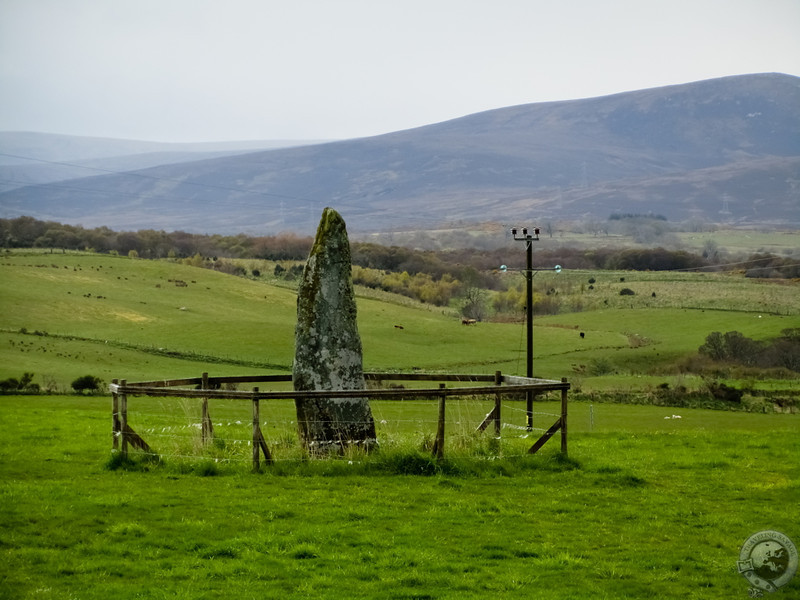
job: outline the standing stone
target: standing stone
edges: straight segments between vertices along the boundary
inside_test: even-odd
[[[293,373],[294,389],[299,391],[364,389],[362,347],[356,320],[357,313],[351,273],[351,254],[345,223],[341,216],[331,208],[325,208],[303,273],[298,292]],[[300,438],[309,451],[316,454],[337,451],[351,444],[362,445],[369,450],[375,443],[375,426],[367,398],[318,398],[295,400]]]

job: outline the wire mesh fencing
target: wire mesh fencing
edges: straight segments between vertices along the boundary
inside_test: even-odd
[[[352,396],[368,397],[377,439],[373,451],[380,453],[432,453],[436,458],[452,460],[491,460],[501,457],[521,456],[535,451],[561,428],[562,453],[566,454],[566,382],[496,376],[406,376],[403,384],[386,387],[384,379],[374,379],[368,390],[346,391]],[[128,384],[124,381],[112,383],[114,450],[127,454],[129,444],[143,454],[161,460],[206,461],[260,465],[259,446],[267,464],[300,462],[309,460],[309,452],[301,443],[294,400],[289,397],[299,393],[288,390],[263,392],[254,387],[249,391],[239,391],[240,383],[228,381],[224,390],[218,385],[224,378],[213,379],[204,374],[199,379]],[[561,392],[561,407],[557,412],[534,410],[531,398],[543,399],[553,392]],[[327,457],[349,461],[366,459],[343,440],[342,450]],[[451,387],[430,388],[431,381],[445,378]],[[174,386],[185,386],[200,382],[193,388]],[[314,396],[317,392],[305,392],[305,396]],[[334,392],[320,392],[323,398]]]

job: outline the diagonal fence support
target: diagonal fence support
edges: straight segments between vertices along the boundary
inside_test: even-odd
[[[534,444],[528,451],[529,454],[534,454],[562,427],[562,422],[560,417]]]
[[[565,377],[561,380],[565,387],[561,389],[561,413],[559,418],[534,444],[527,453],[532,454],[537,452],[557,431],[561,430],[561,452],[564,456],[568,456],[567,439],[567,381]]]
[[[252,389],[254,395],[252,400],[253,410],[253,438],[252,442],[253,446],[252,461],[254,471],[260,470],[260,454],[263,453],[266,465],[270,465],[274,463],[273,459],[260,428],[260,415],[259,398],[257,397],[258,387]]]
[[[499,439],[501,434],[501,415],[502,397],[500,392],[495,392],[495,403],[492,409],[477,428],[475,432],[482,432],[487,428],[490,423],[494,422],[495,438]],[[502,373],[499,371],[495,371],[494,382],[496,386],[502,386]]]
[[[132,429],[128,423],[127,396],[125,393],[119,394],[112,394],[112,410],[113,450],[117,450],[119,441],[119,447],[121,454],[124,459],[128,459],[128,447],[129,445],[144,452],[152,454],[152,450],[146,442]],[[126,380],[121,380],[119,385],[124,388],[126,384]]]

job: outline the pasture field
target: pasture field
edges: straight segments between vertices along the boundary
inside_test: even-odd
[[[714,243],[721,253],[734,256],[738,260],[755,253],[767,252],[787,256],[797,255],[800,244],[800,233],[797,229],[771,230],[742,229],[719,227],[710,231],[671,231],[667,228],[662,235],[649,237],[644,243],[632,234],[593,232],[594,226],[583,232],[569,223],[554,223],[551,236],[544,227],[538,247],[558,246],[587,249],[612,247],[617,248],[632,248],[663,247],[674,249],[683,249],[698,253],[703,251],[709,242]],[[482,230],[468,229],[445,229],[426,231],[394,232],[390,234],[392,243],[411,247],[440,248],[471,246],[481,248],[494,248],[507,242],[508,230],[496,224],[488,224]],[[386,233],[375,233],[355,237],[376,243],[384,243]]]
[[[0,259],[0,380],[32,372],[41,388],[65,391],[73,380],[88,373],[108,381],[113,378],[140,379],[196,377],[205,372],[216,375],[289,372],[293,354],[296,296],[291,288],[276,286],[273,281],[247,279],[166,261],[151,261],[85,253],[18,252],[6,252]],[[534,375],[556,379],[567,377],[586,391],[608,389],[609,375],[617,377],[623,390],[647,390],[660,383],[694,383],[679,363],[694,354],[710,332],[735,330],[755,339],[774,338],[785,328],[800,327],[799,282],[746,279],[739,274],[563,271],[559,276],[542,273],[534,280],[539,289],[553,289],[565,309],[559,314],[534,318]],[[463,327],[454,308],[437,308],[365,289],[356,289],[365,368],[373,371],[421,369],[431,371],[525,374],[524,323],[485,322]],[[797,380],[757,381],[756,386],[784,388],[799,385]],[[592,370],[600,361],[606,367],[601,374]],[[623,287],[634,291],[634,296],[620,296]]]
[[[800,416],[685,410],[675,420],[668,409],[646,406],[594,405],[580,403],[570,406],[570,459],[561,459],[553,440],[534,456],[505,456],[497,460],[459,451],[456,438],[449,436],[445,462],[427,475],[412,474],[421,454],[387,447],[373,456],[308,463],[282,459],[260,473],[250,473],[247,463],[216,463],[208,459],[166,458],[163,464],[140,462],[139,468],[110,470],[110,403],[109,398],[60,396],[2,396],[0,402],[0,597],[9,599],[324,598],[448,599],[453,598],[747,598],[748,582],[736,571],[739,548],[750,535],[767,528],[782,531],[797,543],[800,538]],[[429,408],[419,406],[410,414],[404,402],[375,404],[376,415],[416,442]],[[166,414],[180,423],[192,411],[178,401],[132,398],[131,423],[138,428],[147,414]],[[220,421],[236,417],[238,408],[212,405],[212,416]],[[286,404],[262,411],[272,419],[286,418],[292,408]],[[775,597],[796,597],[800,590],[797,577]]]
[[[709,241],[713,241],[719,249],[731,253],[741,253],[746,254],[767,252],[782,255],[795,255],[800,247],[800,230],[788,230],[768,231],[719,229],[715,231],[699,233],[689,233],[685,232],[676,234],[681,241],[689,249],[696,251],[702,251],[704,245]]]
[[[780,230],[730,229],[720,228],[712,231],[694,232],[669,232],[662,238],[653,238],[648,245],[673,247],[699,253],[703,251],[706,244],[712,242],[722,252],[740,258],[751,254],[768,252],[780,255],[795,255],[800,247],[800,231],[794,229]],[[562,236],[559,232],[550,240],[561,244],[574,245],[588,248],[613,246],[618,247],[643,247],[632,236],[620,235],[595,235],[588,233],[566,233]]]

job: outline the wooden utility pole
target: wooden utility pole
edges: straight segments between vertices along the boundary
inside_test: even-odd
[[[529,232],[527,228],[522,228],[521,236],[518,236],[517,229],[513,227],[512,232],[515,241],[525,241],[526,249],[526,268],[525,272],[526,280],[526,377],[533,378],[533,309],[532,305],[533,301],[533,287],[532,282],[534,273],[532,259],[532,242],[539,239],[539,228],[534,228],[532,236]],[[532,431],[533,423],[533,403],[534,393],[530,390],[526,392],[526,403],[527,429]]]

